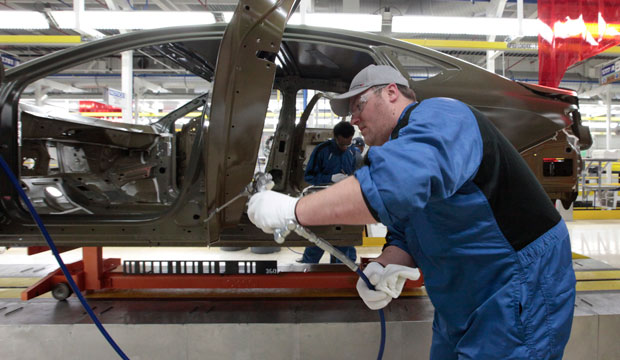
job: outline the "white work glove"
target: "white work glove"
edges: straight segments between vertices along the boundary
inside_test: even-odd
[[[397,298],[400,294],[407,279],[412,280],[417,280],[421,274],[417,269],[400,265],[389,264],[385,267],[376,262],[370,262],[363,271],[368,278],[372,285],[375,286],[375,290],[370,290],[362,279],[358,279],[356,287],[359,294],[362,299],[369,308],[373,310],[377,310],[386,306],[393,298]]]
[[[273,233],[274,229],[283,228],[286,224],[288,220],[296,220],[295,211],[296,202],[300,199],[269,190],[259,192],[251,197],[248,206],[248,215],[251,222],[266,233]]]
[[[331,176],[331,181],[334,183],[336,183],[343,180],[349,176],[347,175],[342,173],[338,173]]]

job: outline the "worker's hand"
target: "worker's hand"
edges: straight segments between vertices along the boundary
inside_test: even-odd
[[[266,233],[273,233],[274,229],[283,228],[286,224],[288,220],[296,220],[295,211],[296,204],[299,199],[270,190],[268,191],[262,191],[257,193],[251,197],[248,206],[248,215],[251,222]]]
[[[357,282],[356,287],[358,293],[366,305],[373,310],[377,310],[384,307],[392,300],[391,296],[384,292],[379,290],[370,290],[362,278],[360,277]],[[370,262],[363,271],[368,278],[371,284],[376,287],[381,278],[381,275],[385,269],[382,265],[376,262]]]
[[[349,176],[347,175],[342,173],[338,173],[331,176],[331,181],[334,183],[336,183],[343,180]]]
[[[356,287],[360,296],[370,309],[377,310],[386,306],[393,298],[398,298],[407,279],[414,280],[418,279],[420,275],[418,270],[416,269],[400,265],[390,264],[385,267],[376,262],[370,262],[364,270],[364,273],[376,290],[370,290],[361,278],[358,281]]]

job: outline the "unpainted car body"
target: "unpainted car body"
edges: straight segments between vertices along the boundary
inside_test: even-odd
[[[272,238],[250,224],[245,213],[245,200],[239,200],[207,221],[208,214],[238,194],[251,179],[255,169],[268,102],[273,88],[280,91],[283,101],[266,168],[275,177],[277,190],[298,196],[303,186],[303,163],[310,132],[307,127],[310,111],[323,94],[319,94],[302,110],[295,105],[299,90],[310,89],[324,93],[345,92],[354,74],[371,63],[394,66],[407,77],[419,100],[439,96],[459,99],[483,111],[522,154],[552,200],[560,199],[566,207],[576,198],[578,167],[582,164],[578,151],[592,145],[589,130],[581,125],[576,94],[571,91],[552,89],[512,81],[440,52],[372,34],[300,26],[284,28],[293,2],[241,1],[228,27],[221,25],[182,27],[127,33],[56,52],[13,68],[4,74],[0,91],[0,152],[20,180],[58,246],[187,246],[206,245],[247,246],[274,245]],[[145,49],[213,83],[212,93],[201,95],[152,125],[123,124],[46,112],[35,106],[19,105],[20,96],[28,85],[47,76],[92,59],[136,48]],[[0,246],[42,245],[46,244],[6,176],[0,176]],[[325,226],[312,229],[336,245],[358,245],[361,240],[361,226]],[[203,108],[203,113],[175,132],[174,121],[184,114]],[[306,245],[300,238],[292,237],[286,245]],[[297,113],[304,110],[301,120],[296,123]]]

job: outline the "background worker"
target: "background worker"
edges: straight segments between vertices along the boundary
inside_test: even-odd
[[[334,126],[333,131],[333,138],[320,144],[315,147],[306,166],[304,177],[305,181],[313,185],[326,185],[335,183],[354,173],[355,167],[355,160],[353,151],[349,148],[351,144],[354,133],[354,128],[349,122],[341,121]]]
[[[351,147],[350,147],[353,152],[354,152],[355,164],[355,169],[358,169],[363,166],[363,152],[365,147],[365,143],[362,137],[356,137],[352,139]]]
[[[350,147],[355,130],[349,122],[341,121],[333,129],[333,138],[320,144],[315,147],[306,166],[305,175],[305,181],[313,185],[326,185],[338,182],[353,174],[355,170],[355,156],[353,151]],[[306,247],[300,262],[303,263],[318,263],[325,251],[315,246],[310,247]],[[344,247],[336,247],[341,251],[349,258],[355,262],[357,257],[355,248],[351,246]],[[337,258],[330,256],[330,263],[341,263]]]
[[[374,309],[386,306],[402,289],[399,272],[392,271],[393,266],[419,267],[424,275],[427,293],[435,308],[430,359],[560,359],[570,334],[575,296],[575,275],[572,267],[570,241],[566,225],[518,152],[481,112],[455,99],[433,98],[418,103],[405,78],[392,67],[371,65],[360,72],[352,81],[349,92],[332,99],[332,109],[340,116],[350,110],[353,124],[358,126],[367,144],[369,165],[361,168],[352,176],[327,189],[299,199],[271,191],[258,194],[250,199],[248,214],[253,223],[268,233],[283,226],[288,219],[296,219],[301,225],[364,224],[380,221],[389,228],[383,253],[363,270],[378,290],[372,291],[358,281],[358,292],[366,304]],[[390,285],[398,282],[398,289]]]

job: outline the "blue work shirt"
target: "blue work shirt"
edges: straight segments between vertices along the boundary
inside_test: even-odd
[[[322,143],[315,147],[307,164],[304,177],[305,181],[313,185],[324,185],[332,183],[331,179],[332,175],[340,173],[350,175],[354,173],[355,169],[355,157],[350,147],[344,151],[340,150],[334,138]]]
[[[575,294],[575,278],[571,260],[570,241],[566,227],[544,190],[517,151],[484,115],[460,101],[444,98],[434,98],[406,106],[388,142],[381,146],[371,147],[368,152],[369,165],[355,172],[370,213],[388,227],[387,246],[396,246],[410,254],[423,273],[427,292],[435,308],[431,359],[560,359],[570,334]]]

